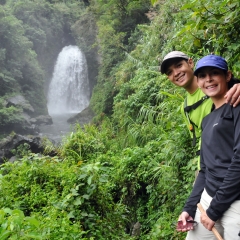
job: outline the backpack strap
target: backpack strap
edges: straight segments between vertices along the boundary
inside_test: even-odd
[[[199,106],[207,99],[210,97],[206,95],[204,96],[200,99],[200,100],[193,104],[189,106],[185,105],[187,106],[184,106],[184,111],[186,114],[186,112],[188,113],[193,110],[194,110]],[[187,98],[184,99],[187,101]]]
[[[210,97],[206,95],[204,96],[200,99],[200,100],[193,104],[189,106],[187,106],[187,98],[185,98],[184,103],[184,111],[187,119],[189,123],[189,130],[193,133],[193,137],[192,146],[195,146],[196,144],[196,138],[195,127],[199,127],[190,119],[189,113],[193,110],[194,110],[202,104],[205,100],[209,98]]]

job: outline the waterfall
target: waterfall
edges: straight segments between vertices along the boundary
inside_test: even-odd
[[[87,66],[85,55],[81,51],[77,46],[71,46],[71,45],[63,48],[59,54],[55,65],[53,75],[49,86],[48,97],[48,110],[50,115],[66,113],[76,113],[80,112],[89,105],[90,91],[89,86]]]

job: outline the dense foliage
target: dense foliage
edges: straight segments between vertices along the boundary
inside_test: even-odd
[[[180,1],[114,0],[91,0],[82,19],[86,19],[88,10],[92,21],[96,21],[98,28],[98,36],[96,43],[99,49],[100,63],[98,81],[91,100],[91,106],[97,114],[93,124],[82,126],[76,126],[76,132],[66,137],[58,148],[47,143],[45,155],[36,155],[22,149],[18,161],[14,163],[6,163],[1,166],[0,174],[0,236],[4,239],[146,239],[185,239],[185,233],[178,233],[171,227],[171,223],[176,220],[191,189],[197,164],[186,127],[183,122],[179,109],[184,96],[183,91],[174,87],[158,70],[159,62],[168,51],[181,50],[193,57],[195,61],[201,56],[211,52],[221,55],[227,59],[236,76],[239,74],[240,67],[239,56],[240,52],[238,11],[240,7],[237,0],[214,1],[204,0]],[[45,32],[28,26],[29,38],[24,35],[21,28],[17,28],[19,39],[27,46],[32,44],[30,37],[34,31],[44,38]],[[15,84],[14,73],[4,65],[7,75],[1,85],[10,87]],[[52,8],[47,14],[66,4],[56,1],[45,3],[47,7],[41,10]],[[6,24],[16,27],[20,20],[12,16]],[[0,50],[0,65],[5,61],[6,50]],[[141,224],[140,235],[134,236],[137,222]],[[27,62],[30,52],[34,58],[35,52],[22,50]],[[75,35],[81,25],[75,23],[72,28]],[[71,22],[71,15],[66,15],[67,21]],[[83,40],[78,38],[77,42],[83,44]],[[18,52],[14,59],[18,62]],[[48,156],[54,151],[56,156]],[[3,16],[0,21],[7,21]]]

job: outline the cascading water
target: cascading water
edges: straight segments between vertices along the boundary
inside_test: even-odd
[[[80,112],[89,105],[89,95],[90,95],[88,78],[87,67],[85,56],[80,50],[77,46],[71,46],[71,45],[63,48],[59,55],[55,66],[53,75],[52,79],[50,83],[48,95],[48,110],[50,115],[62,113],[73,113]]]
[[[87,64],[85,56],[77,46],[71,46],[71,45],[63,48],[59,54],[54,68],[53,76],[50,83],[49,87],[48,96],[48,111],[50,116],[52,117],[53,123],[52,125],[44,126],[40,128],[41,134],[46,136],[51,139],[57,142],[61,141],[62,136],[70,132],[70,126],[68,122],[67,123],[68,118],[80,112],[84,109],[89,105],[90,94],[90,90],[89,86]]]

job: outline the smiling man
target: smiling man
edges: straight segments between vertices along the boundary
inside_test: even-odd
[[[201,135],[201,127],[202,119],[211,112],[212,107],[213,103],[211,99],[202,92],[198,87],[197,82],[197,78],[194,74],[194,63],[192,59],[184,53],[180,51],[172,51],[165,56],[161,64],[160,69],[162,74],[166,74],[169,80],[174,84],[179,87],[183,87],[187,92],[186,97],[181,109],[186,123],[191,136],[193,140],[193,146],[197,145],[197,142]],[[230,102],[234,107],[240,103],[240,84],[235,84],[228,92],[225,96],[226,98],[226,102]],[[200,142],[198,145],[198,150],[200,150]],[[197,155],[199,155],[199,151],[197,151]]]

